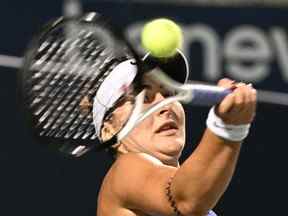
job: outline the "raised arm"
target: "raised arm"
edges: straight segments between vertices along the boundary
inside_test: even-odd
[[[198,146],[193,153],[184,163],[176,173],[171,184],[171,192],[177,204],[178,209],[185,215],[204,215],[209,209],[213,208],[227,187],[234,172],[240,150],[241,142],[230,141],[222,138],[216,135],[209,129],[206,130]],[[233,86],[236,88],[232,94],[228,95],[216,109],[216,115],[222,119],[227,125],[243,125],[251,123],[255,115],[256,103],[256,91],[249,85],[239,84],[235,84],[231,81],[227,79],[224,79],[219,82],[219,86],[229,87]],[[183,182],[186,182],[185,187],[183,187]]]

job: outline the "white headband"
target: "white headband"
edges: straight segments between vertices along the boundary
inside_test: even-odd
[[[137,73],[137,67],[134,59],[130,59],[124,61],[117,65],[105,79],[99,88],[94,98],[93,107],[93,121],[97,137],[100,136],[101,128],[105,114],[114,104],[125,92],[127,88],[131,85]]]

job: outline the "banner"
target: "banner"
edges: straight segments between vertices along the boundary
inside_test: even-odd
[[[101,13],[112,18],[115,23],[125,28],[125,32],[136,47],[143,51],[140,47],[140,33],[144,23],[154,18],[161,17],[167,17],[173,19],[182,26],[185,40],[183,46],[183,50],[187,55],[191,64],[191,79],[211,82],[215,82],[223,77],[228,77],[238,81],[251,82],[259,88],[263,89],[283,92],[287,92],[288,76],[288,51],[287,28],[288,10],[276,8],[220,8],[210,7],[210,8],[186,6],[173,6],[158,4],[145,4],[135,3],[131,4],[117,3],[107,3],[89,4],[89,8],[96,8]]]

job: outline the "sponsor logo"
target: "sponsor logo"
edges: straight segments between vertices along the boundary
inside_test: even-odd
[[[202,73],[204,79],[208,81],[216,81],[224,76],[223,71],[232,79],[255,83],[259,83],[268,78],[272,72],[272,67],[274,74],[276,68],[280,78],[286,83],[288,83],[288,46],[287,33],[284,27],[278,26],[272,26],[268,29],[263,29],[255,25],[235,25],[224,34],[219,34],[212,25],[200,23],[194,23],[194,24],[182,26],[185,40],[183,46],[183,52],[189,57],[197,54],[191,50],[191,46],[195,43],[200,44],[203,58],[199,59],[203,67]],[[144,23],[135,23],[127,27],[127,35],[137,48],[142,52],[144,51],[140,47],[140,32]]]

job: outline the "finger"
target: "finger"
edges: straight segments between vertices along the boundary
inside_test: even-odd
[[[247,101],[246,101],[248,105],[252,105],[256,103],[257,99],[257,93],[255,89],[253,88],[252,84],[248,84],[246,88],[246,95]]]
[[[220,116],[226,113],[230,112],[230,111],[232,108],[234,103],[235,97],[236,96],[232,93],[228,95],[227,95],[217,107],[217,110]]]
[[[222,78],[224,79],[219,80],[218,85],[219,86],[226,88],[233,88],[233,87],[236,82],[233,80],[226,78]]]
[[[254,103],[256,99],[253,92],[255,91],[255,90],[252,85],[251,83],[247,85],[247,89],[246,93],[247,101],[248,104],[252,104]]]
[[[247,122],[248,123],[250,123],[253,119],[255,115],[256,105],[256,90],[252,87],[251,83],[249,86],[249,84],[245,87],[244,91],[246,99],[245,105],[242,111],[243,116],[246,116]]]
[[[245,99],[244,100],[243,106],[241,112],[248,114],[248,113],[252,112],[253,108],[252,110],[253,105],[252,90],[252,86],[253,85],[249,84],[245,86],[242,91],[243,91],[243,95]]]
[[[240,83],[235,83],[235,86],[238,88],[244,86],[246,86],[246,84],[242,82],[238,82]]]
[[[231,110],[229,111],[232,113],[236,114],[242,111],[243,110],[244,110],[246,102],[247,101],[245,89],[245,85],[241,86],[234,90],[233,94],[235,95],[235,99],[234,104]]]
[[[254,89],[251,85],[250,99],[251,109],[254,113],[254,115],[255,115],[257,104],[257,93],[256,89]]]

